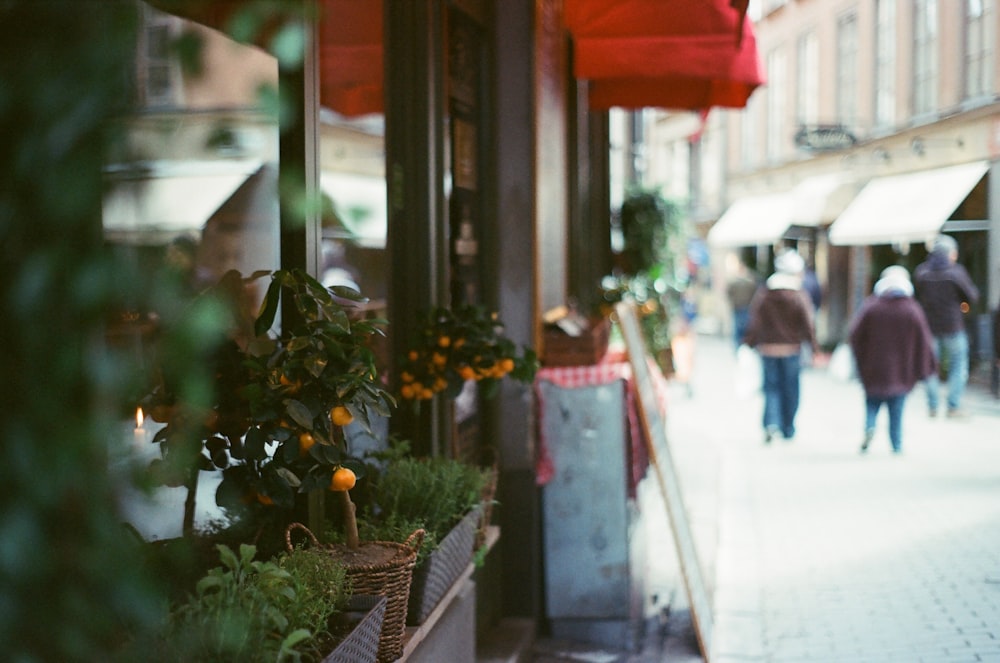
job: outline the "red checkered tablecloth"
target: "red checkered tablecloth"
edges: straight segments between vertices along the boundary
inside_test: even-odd
[[[539,370],[536,376],[535,391],[538,404],[539,446],[536,461],[536,485],[545,485],[554,477],[555,470],[543,432],[544,403],[538,384],[543,380],[567,389],[609,384],[620,380],[625,390],[627,449],[627,456],[630,467],[628,487],[629,496],[634,498],[637,484],[645,475],[649,459],[645,436],[637,406],[636,388],[631,367],[626,358],[620,353],[609,352],[601,362],[593,365],[562,367],[546,367]],[[661,409],[661,416],[666,414],[666,392],[664,380],[656,380],[657,399]],[[654,363],[650,368],[654,376],[663,376]]]

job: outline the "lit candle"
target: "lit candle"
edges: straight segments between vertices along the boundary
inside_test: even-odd
[[[134,437],[136,442],[145,442],[144,414],[141,407],[137,407],[135,418],[136,424],[134,430]]]

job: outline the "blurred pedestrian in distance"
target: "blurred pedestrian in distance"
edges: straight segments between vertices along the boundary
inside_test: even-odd
[[[727,298],[731,306],[733,319],[733,333],[734,343],[737,348],[742,342],[749,316],[749,306],[754,294],[759,286],[758,281],[744,262],[740,261],[737,266],[737,271],[727,285],[726,290]]]
[[[815,271],[813,267],[807,262],[803,272],[803,289],[807,294],[812,305],[812,310],[814,318],[818,313],[822,303],[822,289]],[[802,358],[803,364],[808,366],[813,364],[814,358],[811,347],[805,342],[802,347]]]
[[[948,235],[939,235],[934,242],[929,257],[914,270],[913,281],[916,298],[924,311],[934,339],[935,356],[939,364],[947,369],[947,385],[946,404],[948,417],[965,417],[961,404],[969,374],[969,341],[965,326],[964,315],[979,298],[979,292],[964,266],[958,263],[958,243]],[[939,402],[940,380],[937,371],[926,379],[927,403],[930,417],[936,416]]]
[[[822,289],[815,271],[813,268],[807,265],[804,270],[803,275],[803,288],[807,293],[812,304],[814,313],[820,309],[822,302]]]
[[[775,271],[753,297],[749,312],[749,321],[743,341],[761,355],[763,367],[763,389],[765,400],[763,418],[766,444],[779,433],[787,440],[793,439],[795,432],[795,419],[799,405],[802,344],[808,343],[814,354],[817,348],[811,302],[802,288],[802,276],[805,265],[801,256],[795,250],[786,250],[775,257]]]
[[[1000,398],[1000,302],[993,314],[992,323],[993,355],[993,363],[991,373],[991,391],[994,397]]]
[[[862,305],[850,326],[849,341],[855,360],[865,399],[865,426],[861,452],[866,452],[873,438],[878,412],[884,404],[888,412],[888,429],[892,450],[896,455],[902,451],[902,418],[905,400],[916,384],[937,370],[931,331],[921,307],[913,298],[914,289],[907,270],[899,265],[884,269],[873,289],[873,293]]]

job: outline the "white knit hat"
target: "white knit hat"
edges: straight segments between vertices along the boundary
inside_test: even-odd
[[[777,255],[774,262],[776,271],[780,273],[792,275],[797,275],[803,272],[805,265],[804,260],[797,251],[791,249],[783,252]]]
[[[912,296],[914,292],[913,286],[908,272],[905,267],[894,265],[884,269],[881,273],[880,278],[875,284],[873,288],[873,294],[880,296],[893,293],[901,294],[907,296]]]

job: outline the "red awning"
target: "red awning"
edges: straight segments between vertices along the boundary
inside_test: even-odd
[[[680,109],[705,109],[713,106],[744,107],[751,93],[763,82],[752,24],[745,16],[745,3],[740,0],[627,0],[565,0],[565,23],[574,38],[574,73],[577,78],[590,81],[590,106],[595,109],[653,107]]]
[[[355,116],[384,111],[383,0],[321,0],[323,14],[319,25],[320,97],[322,105],[346,116]]]
[[[383,0],[318,0],[320,14],[318,28],[319,42],[320,104],[345,116],[355,116],[383,111],[384,62],[382,38],[383,32]],[[218,30],[225,30],[238,11],[249,3],[244,0],[149,0],[150,4],[170,13]],[[258,46],[265,44],[270,35],[270,30],[260,30]]]

